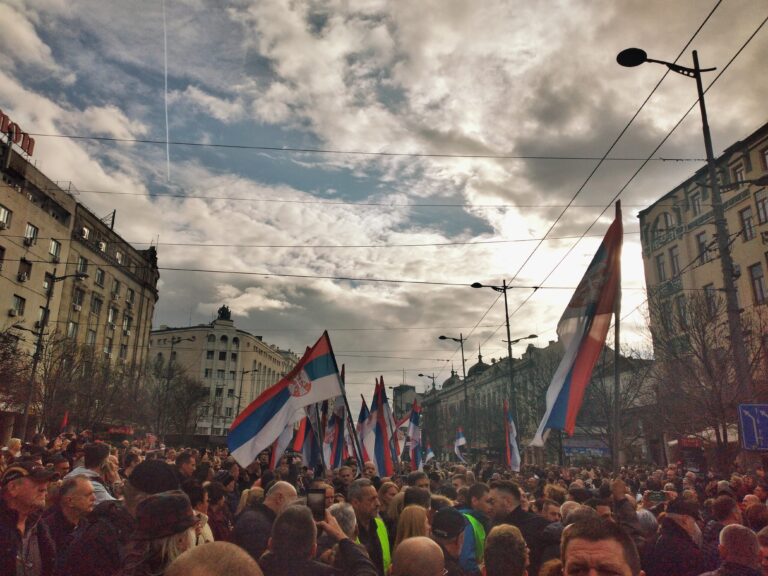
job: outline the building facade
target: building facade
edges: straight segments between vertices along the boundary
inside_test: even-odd
[[[195,435],[210,437],[213,442],[223,439],[237,414],[265,390],[277,382],[293,368],[299,359],[295,353],[280,349],[263,341],[262,337],[254,335],[235,326],[228,308],[223,305],[218,312],[218,316],[212,323],[178,328],[163,326],[151,332],[150,343],[150,354],[153,362],[172,362],[180,367],[187,375],[200,380],[208,391],[208,399],[202,407],[196,424]]]
[[[62,186],[51,180],[34,166],[22,150],[7,142],[0,146],[0,175],[0,299],[0,332],[15,339],[19,350],[31,357],[40,339],[43,352],[54,340],[61,338],[88,347],[113,364],[138,377],[145,364],[154,307],[158,299],[157,286],[159,278],[156,249],[136,250],[114,231],[115,212],[107,222],[97,217],[71,193],[71,186]],[[18,422],[21,405],[6,405],[0,428],[0,438],[7,437]]]

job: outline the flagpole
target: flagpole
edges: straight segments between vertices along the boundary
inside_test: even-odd
[[[319,454],[322,466],[324,471],[326,471],[327,467],[324,456],[323,449],[323,443],[320,434],[319,430],[320,416],[319,412],[318,403],[314,403],[314,407],[316,422],[319,424],[316,426],[312,426],[313,433],[317,442]]]
[[[356,457],[360,473],[362,474],[363,470],[362,452],[357,432],[352,422],[350,408],[346,394],[345,387],[345,379],[342,375],[340,379],[342,394],[345,406],[347,418],[347,426],[349,427],[349,431],[353,439],[353,446],[356,453]],[[335,363],[335,356],[332,356]]]
[[[620,244],[616,257],[618,261],[616,264],[618,272],[617,293],[616,292],[614,311],[614,384],[613,397],[614,401],[613,428],[613,465],[614,473],[618,471],[620,466],[619,459],[621,441],[620,416],[621,418],[620,395],[620,326],[621,304],[621,249],[623,242],[623,237],[619,240]],[[615,205],[616,213],[616,219],[622,220],[621,201],[617,200]]]
[[[395,435],[397,431],[392,429],[392,425],[394,422],[394,414],[391,421],[386,417],[384,418],[389,426],[390,430],[390,451],[395,457],[393,463],[393,467],[396,463],[399,470],[400,460],[400,456],[397,449],[396,450],[397,445]],[[382,388],[382,393],[383,397],[386,397],[386,390],[383,379],[383,374],[380,379]],[[383,411],[383,402],[381,408]]]

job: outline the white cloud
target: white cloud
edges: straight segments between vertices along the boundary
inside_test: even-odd
[[[201,110],[213,118],[225,123],[231,123],[243,119],[244,111],[244,106],[240,99],[228,100],[214,96],[195,86],[189,86],[185,91],[181,92],[176,91],[169,94],[169,103],[183,107],[186,105],[190,105],[194,108]]]

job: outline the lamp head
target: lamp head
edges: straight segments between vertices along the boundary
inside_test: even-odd
[[[77,280],[81,280],[86,279],[90,276],[86,273],[82,272],[78,272],[74,275]]]
[[[425,377],[425,374],[421,373],[419,373],[418,376],[421,377]]]
[[[478,282],[474,282],[471,286],[473,288],[482,288],[484,287],[483,284],[482,284]]]
[[[538,336],[536,334],[532,334],[527,337],[530,339],[537,338]]]
[[[629,48],[622,51],[617,55],[616,60],[621,66],[628,67],[635,67],[647,62],[647,54],[644,50],[637,48]]]
[[[438,337],[438,339],[443,340],[445,340],[449,338],[444,335],[442,335]]]

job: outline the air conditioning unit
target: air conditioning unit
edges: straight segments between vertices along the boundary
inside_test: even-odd
[[[126,336],[130,336],[131,334],[131,333],[130,329],[127,329],[123,331],[123,334]]]
[[[102,241],[101,240],[98,244],[98,247],[101,252],[104,252],[106,249],[106,242]]]
[[[82,306],[81,304],[73,303],[73,310],[76,312],[80,312],[82,308]]]
[[[120,295],[116,293],[112,293],[111,295],[111,299],[114,301],[118,301],[120,299]]]
[[[60,261],[60,260],[59,256],[53,255],[52,255],[51,259],[52,263],[59,263]]]
[[[83,238],[87,239],[89,235],[89,232],[87,228],[84,227],[80,229],[80,236]]]
[[[14,309],[10,309],[8,313],[8,314],[10,317],[14,317],[18,316],[18,310]]]
[[[18,281],[20,282],[24,282],[28,281],[29,277],[28,278],[28,273],[24,272],[18,274]]]
[[[8,227],[8,223],[4,221],[0,221],[0,230],[6,230]]]
[[[34,243],[34,237],[25,237],[23,241],[24,245],[27,246],[32,246]]]

